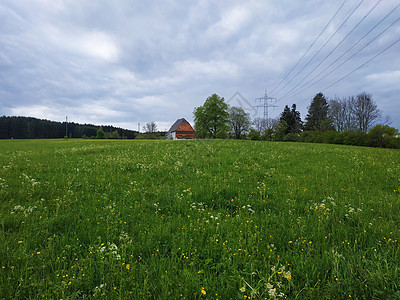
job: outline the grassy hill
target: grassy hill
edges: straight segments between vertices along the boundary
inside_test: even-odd
[[[169,141],[42,140],[2,140],[0,146],[0,298],[14,299],[39,298],[64,299],[89,298],[232,299],[296,298],[303,299],[392,299],[400,297],[400,247],[400,151],[396,150],[314,144],[217,140]]]

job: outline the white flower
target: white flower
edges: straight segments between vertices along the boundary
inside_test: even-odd
[[[268,293],[271,298],[275,298],[276,294],[276,290],[274,287],[273,289],[269,289]]]

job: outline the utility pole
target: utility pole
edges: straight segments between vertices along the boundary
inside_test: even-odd
[[[68,139],[68,116],[66,116],[66,133],[65,138]]]
[[[268,97],[267,92],[267,90],[265,90],[265,94],[263,97],[257,98],[255,100],[256,105],[259,101],[260,104],[254,106],[257,107],[263,107],[263,116],[264,122],[267,122],[268,120],[268,111],[270,107],[274,107],[272,108],[279,107],[277,106],[272,104],[272,101],[276,102],[276,98]],[[269,99],[271,103],[269,105],[268,101]]]

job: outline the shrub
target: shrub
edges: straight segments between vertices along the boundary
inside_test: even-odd
[[[260,134],[257,130],[253,129],[250,129],[248,136],[250,140],[260,140]]]

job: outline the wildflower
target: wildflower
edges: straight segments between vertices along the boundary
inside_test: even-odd
[[[291,272],[290,271],[287,271],[283,272],[284,279],[285,277],[287,280],[291,280]]]
[[[127,268],[129,271],[130,267],[130,264],[127,264],[126,266],[126,270]]]
[[[270,288],[272,289],[269,289],[268,293],[271,298],[275,298],[276,294],[276,289],[274,288]]]
[[[244,293],[246,289],[245,290],[245,286],[244,285],[241,289],[240,287],[240,292]]]
[[[203,295],[206,295],[206,291],[205,291],[204,287],[202,287],[201,292]]]

